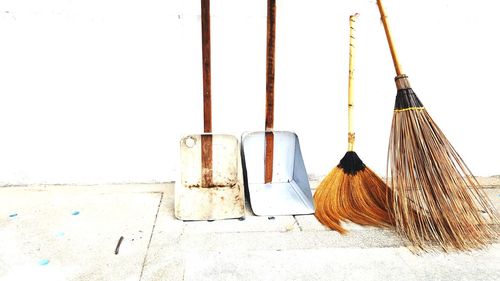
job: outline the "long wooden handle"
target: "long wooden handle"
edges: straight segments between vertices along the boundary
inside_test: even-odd
[[[387,40],[390,50],[393,61],[397,76],[399,76],[403,74],[403,72],[394,46],[392,37],[391,32],[389,26],[387,22],[387,17],[383,6],[381,0],[377,0],[377,4],[381,17],[381,18],[384,28]]]
[[[275,63],[275,32],[276,10],[276,0],[268,0],[267,5],[267,38],[266,61],[266,109],[265,128],[266,132],[265,143],[265,183],[269,183],[272,182],[273,168],[274,140],[274,136],[272,132],[274,125],[274,85]]]
[[[267,21],[267,37],[266,60],[266,119],[265,130],[273,130],[274,122],[274,87],[275,65],[275,31],[276,9],[276,0],[268,0]]]
[[[354,89],[354,74],[355,70],[354,66],[355,60],[355,26],[356,20],[360,14],[356,13],[356,14],[350,16],[349,19],[350,32],[349,47],[349,67],[348,90],[348,151],[354,151],[355,133],[353,127],[353,116],[352,118],[353,113],[354,101],[353,97]]]
[[[210,0],[201,0],[201,13],[202,35],[202,52],[203,74],[203,90],[204,130],[205,133],[209,133],[212,131],[211,114],[211,58],[210,25]]]
[[[212,129],[211,94],[211,61],[210,38],[210,0],[201,0],[201,7],[202,51],[203,85],[203,107],[204,129],[204,133],[211,133]],[[212,184],[212,137],[211,135],[202,135],[201,146],[202,171],[201,182],[202,187],[210,187]]]

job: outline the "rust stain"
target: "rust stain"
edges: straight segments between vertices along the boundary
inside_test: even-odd
[[[234,188],[235,186],[239,186],[235,183],[228,183],[216,184],[212,183],[211,185],[207,186],[203,186],[199,183],[195,184],[186,184],[184,185],[188,188],[202,188],[211,189],[216,188],[214,189],[225,188]]]

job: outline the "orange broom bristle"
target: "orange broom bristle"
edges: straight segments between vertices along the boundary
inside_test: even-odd
[[[385,183],[371,170],[367,167],[358,172],[358,176],[354,176],[348,175],[351,181],[353,200],[352,205],[354,210],[357,210],[354,216],[345,215],[346,218],[358,224],[364,225],[385,226],[390,227],[393,223],[389,207],[389,189]]]
[[[343,234],[347,232],[341,225],[341,221],[350,221],[362,225],[366,225],[382,227],[388,227],[394,224],[388,207],[391,202],[389,189],[385,183],[370,169],[364,165],[355,152],[349,151],[338,166],[333,169],[323,180],[318,186],[314,195],[314,199],[316,206],[316,216],[321,223]],[[349,161],[344,161],[347,157]]]
[[[344,174],[341,168],[335,167],[322,181],[318,186],[313,197],[316,208],[315,215],[318,220],[324,225],[343,234],[347,232],[341,225],[340,221],[341,219],[337,206],[339,201],[338,198],[338,189],[331,187],[339,186],[343,180],[343,176]]]

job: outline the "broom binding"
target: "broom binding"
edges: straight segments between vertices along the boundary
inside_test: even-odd
[[[349,132],[348,135],[348,151],[354,151],[355,135],[355,133],[353,132]]]
[[[396,75],[395,80],[396,86],[398,90],[401,89],[407,89],[411,88],[411,86],[407,75],[406,74],[402,74],[397,76]]]
[[[424,106],[411,87],[407,74],[403,74],[396,76],[395,80],[397,89],[397,93],[394,110],[395,112],[399,112],[413,110],[420,110],[424,109]]]
[[[422,103],[414,91],[410,88],[406,89],[401,89],[397,91],[396,99],[394,108],[395,112],[398,112],[410,110],[419,110],[424,109],[424,107]]]
[[[337,167],[342,169],[345,173],[351,175],[355,175],[366,167],[365,165],[359,157],[356,152],[352,151],[348,151],[340,161],[340,162],[337,166]]]

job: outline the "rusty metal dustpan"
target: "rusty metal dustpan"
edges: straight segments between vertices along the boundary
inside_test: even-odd
[[[175,217],[182,220],[212,220],[244,217],[244,190],[242,169],[240,155],[240,146],[237,138],[231,135],[211,134],[211,95],[210,72],[210,23],[209,0],[201,0],[203,75],[204,134],[190,135],[183,137],[180,142],[180,177],[175,186]]]
[[[257,215],[265,215],[269,216],[280,215],[291,215],[310,214],[314,213],[314,207],[312,195],[297,135],[291,132],[273,130],[274,116],[274,75],[275,31],[275,15],[276,9],[275,0],[268,0],[267,32],[266,109],[266,131],[246,133],[242,135],[243,167],[246,175],[245,184],[248,191],[252,211]]]

